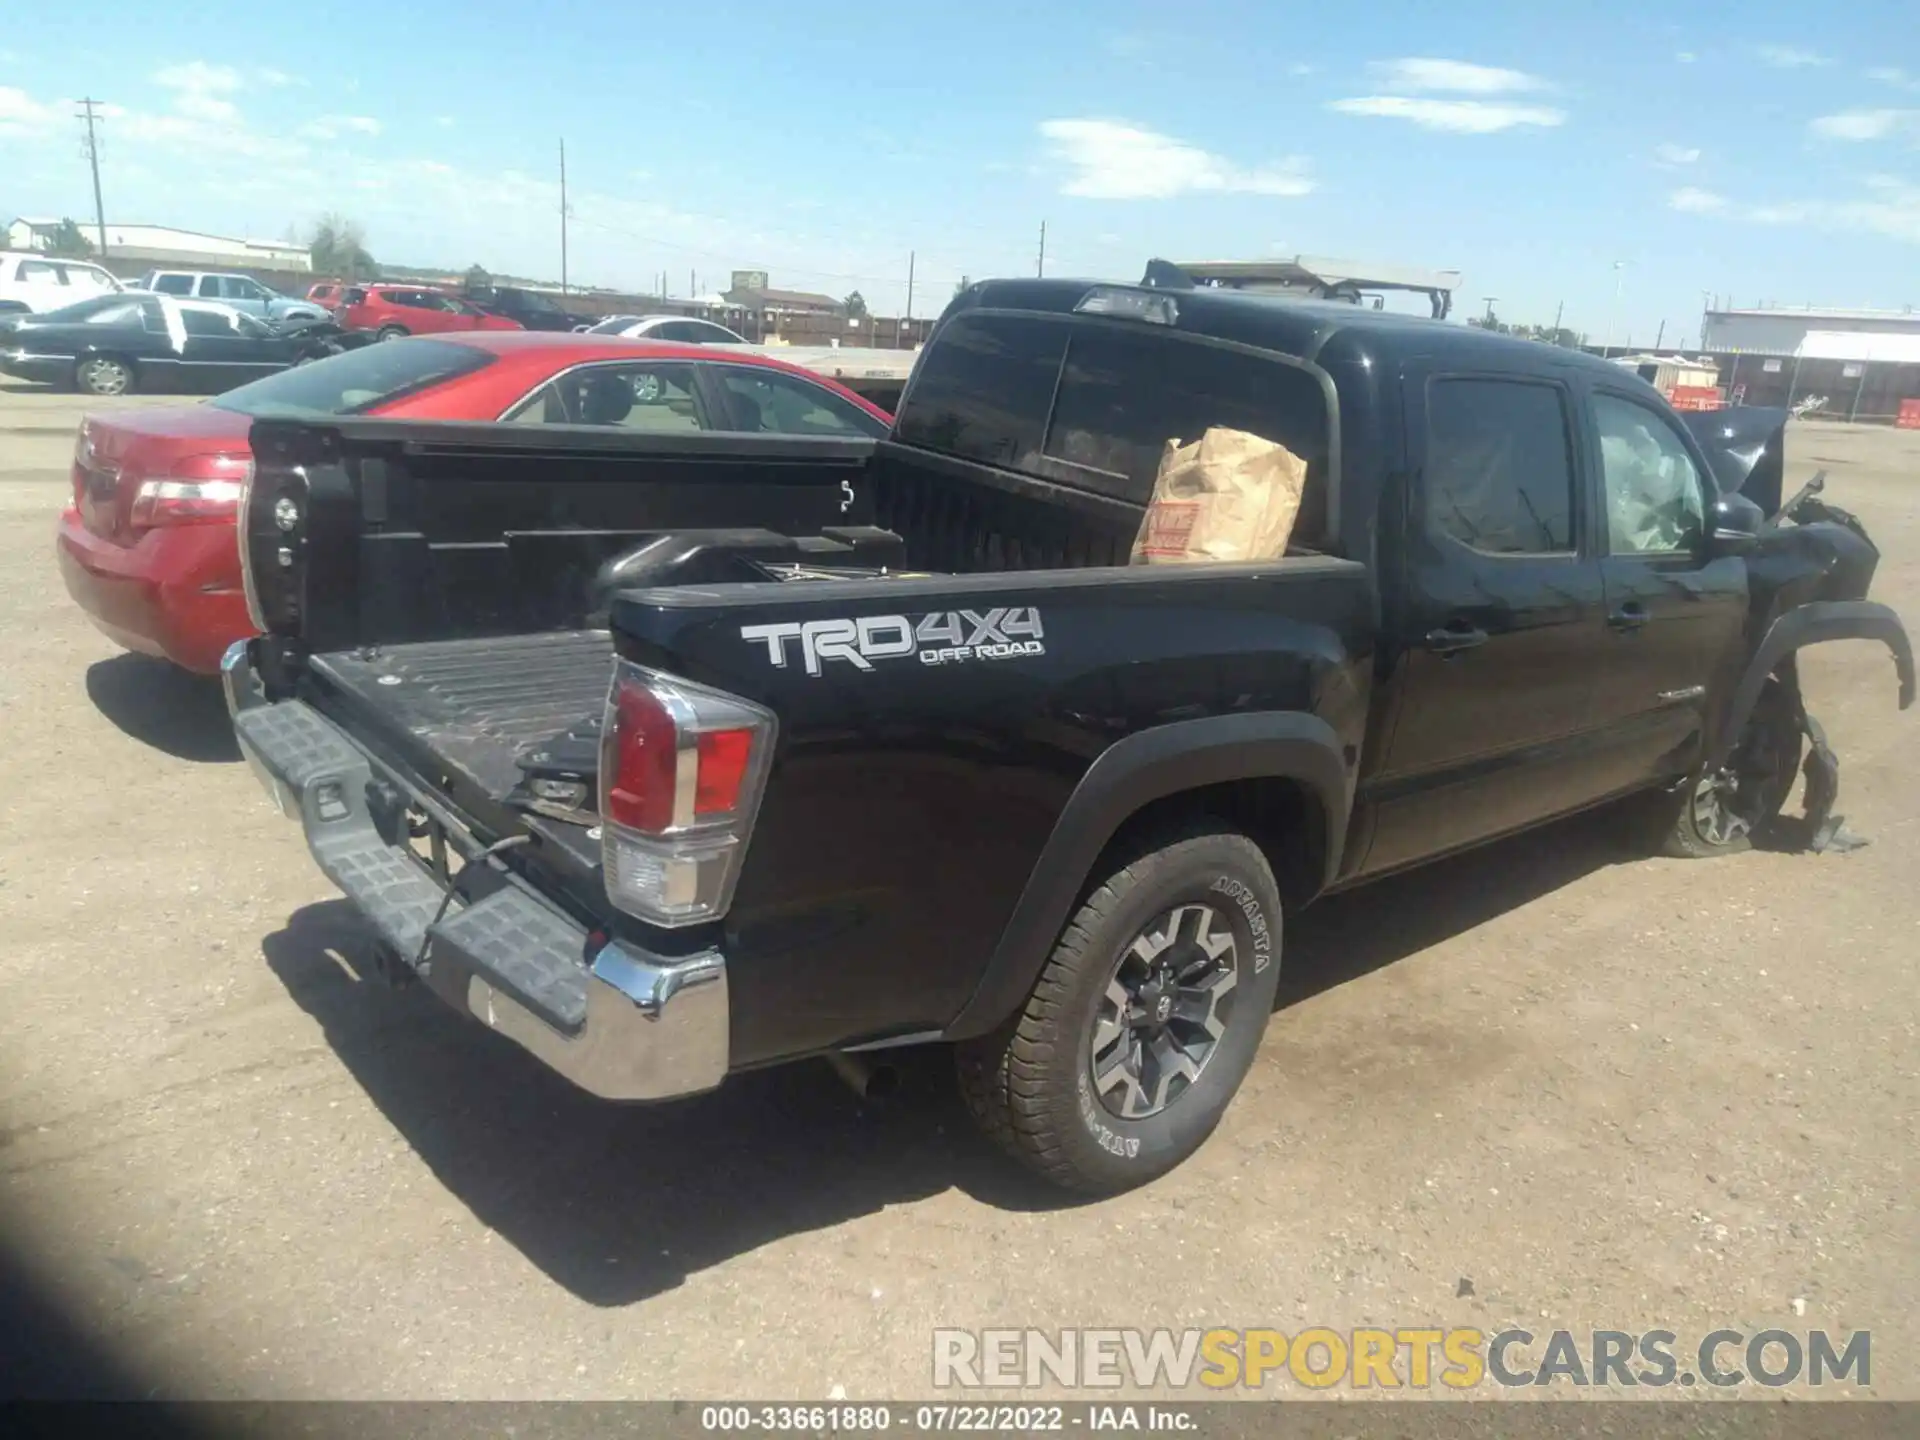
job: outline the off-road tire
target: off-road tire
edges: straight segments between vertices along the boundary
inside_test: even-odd
[[[1271,1012],[1280,969],[1282,915],[1279,893],[1265,855],[1248,837],[1222,825],[1206,824],[1152,837],[1122,854],[1096,882],[1062,932],[1026,1002],[999,1030],[956,1047],[960,1087],[970,1113],[989,1137],[1020,1162],[1057,1186],[1093,1195],[1118,1193],[1148,1182],[1182,1163],[1209,1138],[1250,1068]],[[1122,1119],[1093,1096],[1089,1064],[1096,1012],[1121,956],[1156,918],[1181,904],[1206,904],[1234,935],[1235,997],[1225,1028],[1196,1079],[1160,1111],[1137,1121]]]
[[[1790,792],[1803,757],[1804,744],[1799,715],[1790,690],[1776,678],[1767,679],[1735,754],[1751,758],[1772,774],[1770,783],[1763,784],[1742,830],[1730,836],[1717,835],[1695,800],[1703,778],[1695,775],[1676,788],[1648,797],[1642,804],[1652,849],[1669,858],[1705,859],[1745,853],[1751,849],[1756,835],[1774,820]]]

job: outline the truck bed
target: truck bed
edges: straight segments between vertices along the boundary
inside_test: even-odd
[[[522,776],[515,759],[529,747],[598,714],[607,694],[614,646],[604,629],[486,639],[427,642],[313,656],[309,669],[326,709],[382,742],[424,774],[453,770],[452,778],[500,803]]]

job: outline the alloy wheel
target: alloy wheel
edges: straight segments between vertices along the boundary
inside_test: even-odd
[[[1149,923],[1122,952],[1093,1018],[1089,1063],[1093,1090],[1108,1111],[1126,1120],[1143,1120],[1164,1110],[1197,1082],[1227,1030],[1238,980],[1237,945],[1234,933],[1210,905],[1187,903],[1168,910]]]
[[[118,361],[102,358],[93,358],[82,366],[82,378],[84,386],[93,393],[101,395],[116,395],[124,393],[129,387],[131,376],[126,366]]]

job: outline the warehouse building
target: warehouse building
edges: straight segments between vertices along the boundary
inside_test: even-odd
[[[1913,311],[1764,308],[1709,310],[1704,319],[1704,349],[1718,360],[1721,387],[1729,404],[1792,405],[1814,402],[1811,413],[1862,421],[1897,422],[1905,401],[1920,401],[1920,314]],[[1911,418],[1920,405],[1906,408]]]
[[[112,269],[135,274],[138,268],[149,265],[189,266],[196,268],[310,272],[309,248],[296,242],[240,239],[156,225],[110,223],[106,227],[106,259]],[[59,219],[22,217],[9,222],[6,233],[6,247],[17,250],[44,250],[64,222]],[[97,244],[96,226],[82,223],[81,232],[89,241]]]

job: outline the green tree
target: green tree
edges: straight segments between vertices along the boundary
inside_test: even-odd
[[[95,247],[75,221],[64,217],[54,231],[46,247],[46,254],[63,258],[83,259],[93,255]]]
[[[364,232],[358,224],[331,213],[324,216],[314,225],[309,242],[310,260],[315,274],[335,276],[350,282],[378,277],[378,265],[366,247]]]
[[[963,275],[955,284],[953,293],[956,297],[969,288],[972,283],[970,277]]]
[[[463,282],[464,288],[470,292],[488,290],[492,283],[490,273],[476,262],[466,271]]]
[[[856,290],[850,293],[842,303],[848,317],[857,320],[865,319],[868,315],[868,306],[860,292]]]

